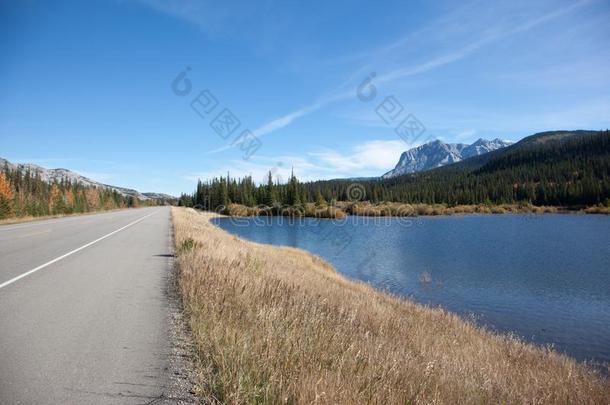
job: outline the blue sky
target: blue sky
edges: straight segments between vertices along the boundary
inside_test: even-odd
[[[560,129],[604,129],[610,127],[610,3],[606,1],[476,1],[434,2],[424,1],[346,2],[248,1],[238,2],[134,0],[22,2],[0,0],[0,116],[1,156],[14,161],[69,168],[102,182],[149,191],[173,193],[191,192],[197,179],[221,174],[250,175],[260,182],[269,169],[285,179],[292,166],[300,179],[310,179],[380,175],[394,166],[401,152],[434,137],[454,142],[470,142],[482,137],[516,140],[538,131]],[[402,107],[400,118],[411,113],[426,129],[422,136],[398,137],[395,122],[386,123],[378,113],[391,95]],[[224,140],[209,125],[224,109],[229,109],[241,125]],[[247,160],[235,141],[243,130],[250,130],[261,145]],[[190,104],[206,89],[219,104],[208,114],[198,115]],[[374,99],[365,102],[357,96],[358,87],[373,73]],[[189,93],[177,96],[172,88],[187,89],[177,76],[188,68]]]

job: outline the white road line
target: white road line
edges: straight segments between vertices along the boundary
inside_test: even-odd
[[[63,259],[88,247],[119,232],[131,226],[136,224],[160,211],[158,210],[154,212],[144,216],[118,229],[99,238],[80,247],[71,251],[48,262],[37,267],[7,281],[1,284],[0,285],[0,289],[1,289],[19,280],[44,268]]]

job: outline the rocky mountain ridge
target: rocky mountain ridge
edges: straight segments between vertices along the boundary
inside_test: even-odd
[[[394,169],[384,174],[382,178],[386,179],[406,174],[430,170],[435,168],[462,161],[471,157],[480,155],[509,146],[513,142],[505,141],[500,139],[488,140],[482,138],[471,144],[453,143],[446,143],[440,140],[436,140],[403,152],[397,164]]]
[[[12,170],[18,170],[24,173],[28,172],[34,175],[38,175],[46,183],[60,182],[63,180],[71,183],[75,182],[88,187],[98,187],[113,190],[124,196],[129,196],[136,197],[141,200],[158,199],[165,199],[169,200],[176,199],[176,197],[163,193],[147,192],[143,193],[133,189],[105,184],[92,180],[73,171],[63,168],[48,169],[38,165],[29,163],[13,163],[3,158],[0,158],[0,170],[3,170],[5,166]]]

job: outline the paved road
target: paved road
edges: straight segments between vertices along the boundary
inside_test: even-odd
[[[169,380],[168,361],[169,344],[167,310],[167,280],[170,261],[170,207],[154,207],[4,226],[0,226],[0,404],[80,404],[149,403],[162,394]]]

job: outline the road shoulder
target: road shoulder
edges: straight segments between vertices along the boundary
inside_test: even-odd
[[[178,270],[174,258],[175,249],[174,244],[173,222],[169,228],[168,247],[169,254],[168,256],[167,297],[168,309],[167,320],[170,349],[168,355],[169,379],[167,389],[157,403],[186,404],[201,404],[194,390],[196,384],[195,363],[197,356],[195,345],[184,312],[184,307],[178,289]]]

